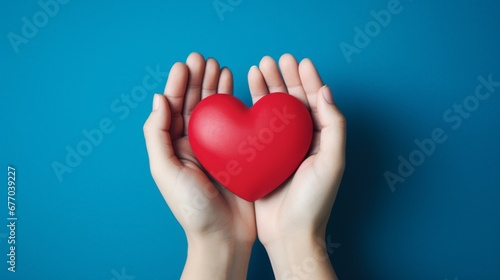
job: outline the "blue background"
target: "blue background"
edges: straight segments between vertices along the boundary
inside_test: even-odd
[[[172,215],[150,176],[142,130],[142,126],[150,111],[152,94],[164,90],[164,79],[126,114],[112,109],[113,102],[124,107],[121,96],[130,94],[135,86],[140,86],[150,67],[167,71],[174,62],[183,61],[192,50],[216,58],[234,71],[236,95],[250,104],[246,75],[248,70],[266,54],[276,58],[287,51],[300,58],[309,57],[315,62],[325,82],[332,87],[337,102],[348,119],[347,168],[332,214],[327,234],[336,249],[329,255],[340,279],[500,279],[500,117],[500,87],[476,107],[457,129],[442,118],[444,113],[474,94],[480,75],[500,82],[499,1],[401,1],[402,10],[348,61],[339,46],[343,42],[354,45],[355,27],[363,29],[373,18],[370,12],[387,8],[388,0],[345,1],[231,1],[235,7],[219,16],[211,1],[73,1],[66,4],[24,44],[18,45],[18,54],[8,38],[9,31],[22,36],[23,16],[32,21],[35,13],[43,10],[36,1],[2,1],[0,35],[1,129],[1,163],[6,182],[8,164],[17,168],[17,273],[7,272],[7,221],[6,184],[0,194],[0,279],[132,279],[178,279],[186,257],[186,243],[183,231]],[[408,159],[410,153],[418,148],[413,141],[429,138],[434,128],[442,128],[448,136],[403,183],[397,183],[392,191],[383,175],[387,171],[397,174],[398,156]],[[85,137],[81,131],[96,129],[104,118],[109,118],[114,128],[71,172],[58,179],[51,165],[56,161],[64,164],[68,146],[74,149]],[[274,279],[264,248],[256,243],[251,260],[249,279]]]

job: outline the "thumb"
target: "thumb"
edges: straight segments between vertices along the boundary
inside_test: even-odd
[[[339,175],[343,173],[345,162],[346,123],[345,119],[343,115],[334,103],[331,91],[329,87],[326,85],[319,89],[317,96],[317,106],[319,122],[321,131],[320,138],[320,147],[317,156],[318,171],[322,171],[335,174]]]
[[[167,99],[161,94],[155,94],[153,101],[153,109],[143,127],[149,159],[150,169],[154,179],[159,184],[158,180],[161,178],[171,178],[179,168],[180,162],[175,155],[173,150],[172,143],[169,131],[171,120],[171,115]]]

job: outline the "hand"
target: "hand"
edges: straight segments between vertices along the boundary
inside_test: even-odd
[[[329,87],[324,85],[313,64],[309,59],[304,59],[299,65],[293,56],[286,54],[281,57],[279,62],[281,74],[274,60],[265,56],[261,61],[259,67],[251,67],[248,77],[253,103],[271,92],[287,92],[300,100],[310,110],[314,127],[313,140],[308,154],[297,170],[288,181],[267,196],[255,202],[255,208],[258,237],[265,247],[270,257],[276,277],[279,279],[292,276],[311,279],[331,279],[336,278],[324,246],[326,227],[342,176],[345,163],[345,129],[346,125],[344,117],[334,104]],[[311,261],[314,261],[315,271],[307,270],[307,266],[312,267]]]
[[[183,279],[245,279],[252,245],[256,239],[255,217],[253,204],[237,197],[225,188],[220,186],[207,176],[193,153],[188,140],[187,127],[191,113],[200,100],[210,95],[218,93],[232,94],[233,85],[231,71],[226,68],[220,69],[217,60],[211,59],[205,60],[199,53],[192,53],[185,64],[178,62],[171,68],[163,96],[156,93],[153,103],[153,110],[144,126],[144,131],[152,175],[160,191],[174,215],[185,231],[188,242],[188,258],[182,275]]]

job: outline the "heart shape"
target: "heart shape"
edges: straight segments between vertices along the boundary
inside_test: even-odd
[[[207,172],[221,184],[238,196],[252,202],[261,198],[271,192],[286,180],[298,167],[306,155],[311,143],[313,129],[311,116],[307,108],[296,98],[286,93],[272,93],[264,96],[250,108],[234,96],[226,94],[215,94],[204,99],[195,107],[189,120],[188,133],[190,144],[195,155]]]

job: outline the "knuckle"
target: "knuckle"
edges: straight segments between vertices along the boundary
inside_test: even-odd
[[[151,124],[148,122],[150,121],[146,121],[144,125],[143,126],[143,131],[145,138],[151,137],[150,136],[153,132],[153,128]]]
[[[339,112],[337,115],[335,120],[336,122],[339,126],[340,127],[344,129],[347,127],[347,121],[345,117],[342,113]]]

